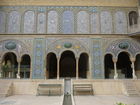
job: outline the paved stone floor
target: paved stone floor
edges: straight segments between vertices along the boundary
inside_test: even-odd
[[[11,96],[6,98],[0,97],[0,105],[62,105],[63,96],[41,96],[25,95],[14,95],[16,96]],[[116,105],[115,103],[119,102],[123,102],[123,103],[131,105],[130,104],[140,105],[140,97],[135,97],[119,96],[112,96],[102,95],[100,96],[74,96],[75,103],[77,103],[74,105]]]
[[[140,105],[140,97],[129,97],[120,95],[119,97],[119,95],[115,96],[101,95],[103,96],[74,96],[74,98],[76,105],[116,105],[117,102],[121,102],[129,105],[133,104],[138,105]]]
[[[48,96],[50,97],[46,96],[40,96],[26,95],[14,95],[16,96],[12,96],[5,98],[0,98],[0,105],[61,105],[62,103],[63,97],[61,96]]]

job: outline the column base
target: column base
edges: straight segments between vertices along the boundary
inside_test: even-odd
[[[17,73],[16,75],[17,79],[20,79],[20,75]]]
[[[114,79],[118,79],[118,74],[115,74]]]
[[[137,79],[137,76],[135,75],[133,75],[133,79]]]

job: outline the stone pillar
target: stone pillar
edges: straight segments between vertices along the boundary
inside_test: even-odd
[[[135,73],[135,68],[134,61],[135,63],[135,58],[132,58],[130,59],[132,64],[131,66],[132,68],[132,73],[133,79],[137,79],[137,77]]]
[[[118,79],[118,76],[116,62],[117,64],[117,59],[114,59],[113,57],[114,69],[114,79]]]
[[[17,78],[20,79],[20,68],[21,60],[18,60],[18,69]]]
[[[0,60],[0,78],[2,78],[2,62]]]
[[[79,67],[78,68],[79,64],[78,66],[79,57],[76,57],[76,79],[80,78],[79,77],[79,69],[78,71]]]
[[[60,64],[60,57],[57,57],[57,79],[61,78],[60,77],[60,69],[59,64],[60,66],[59,62]]]

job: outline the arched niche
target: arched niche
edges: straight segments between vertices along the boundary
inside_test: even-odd
[[[28,34],[34,33],[35,29],[35,15],[34,11],[26,11],[24,15],[24,33],[30,33]]]
[[[77,33],[80,34],[89,34],[89,14],[85,11],[80,11],[77,15]]]
[[[48,12],[48,16],[47,29],[47,33],[52,34],[50,33],[55,34],[58,32],[58,13],[55,11],[50,11]]]
[[[8,26],[8,33],[20,33],[20,25],[21,17],[20,13],[16,11],[13,11],[9,13]]]
[[[63,34],[73,34],[74,32],[74,15],[72,11],[64,11],[62,21],[63,22],[62,25],[62,29],[63,31],[62,30]]]

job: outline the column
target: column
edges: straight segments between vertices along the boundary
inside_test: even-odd
[[[0,78],[2,78],[2,62],[0,60]]]
[[[60,57],[57,57],[57,79],[61,78],[60,77],[60,66],[59,68]]]
[[[135,58],[131,58],[131,60],[132,66],[131,64],[132,69],[132,73],[133,79],[137,79],[137,77],[135,73],[135,65],[134,67]]]
[[[114,79],[117,79],[118,77],[117,69],[116,62],[117,64],[117,59],[113,59],[114,67]]]
[[[32,77],[32,69],[33,71],[32,64],[32,58],[30,61],[30,80]]]
[[[79,64],[78,66],[79,57],[76,57],[76,79],[80,78],[79,77],[79,72],[78,68]]]
[[[20,68],[21,60],[18,60],[18,69],[17,78],[20,79]]]

